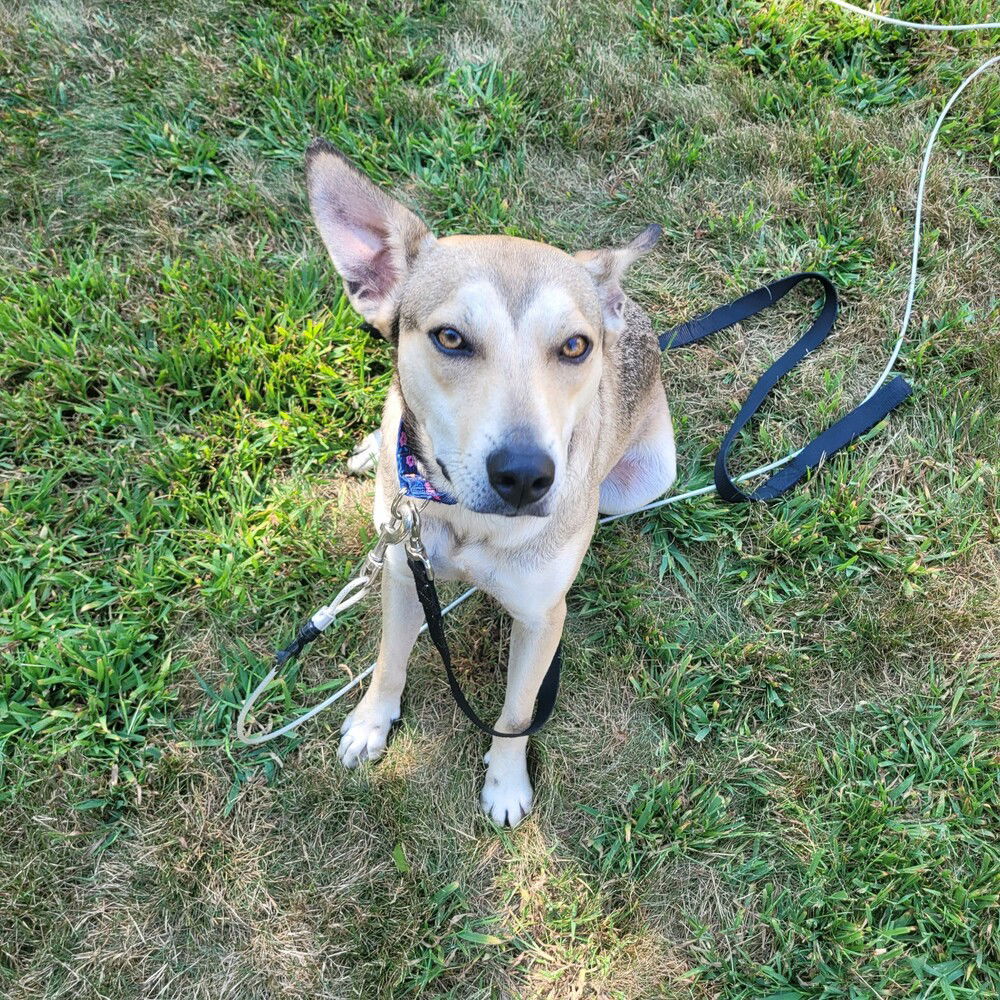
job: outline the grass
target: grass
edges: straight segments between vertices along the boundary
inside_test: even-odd
[[[998,35],[925,36],[872,25],[825,3],[694,0],[552,4],[404,1],[397,4],[188,0],[174,4],[18,3],[0,5],[0,394],[0,992],[11,998],[354,996],[704,998],[735,1000],[1000,997],[1000,632],[998,175],[1000,76],[983,77],[945,125],[929,182],[919,306],[900,367],[916,388],[906,408],[778,505],[748,509],[701,499],[600,530],[571,595],[560,711],[533,745],[538,807],[517,832],[495,830],[477,812],[483,742],[458,717],[427,648],[417,647],[402,724],[380,765],[349,774],[336,765],[337,709],[284,743],[250,752],[233,743],[234,713],[273,649],[337,585],[369,543],[370,484],[345,478],[342,459],[377,419],[392,360],[347,307],[307,215],[300,164],[307,140],[321,133],[420,208],[438,232],[503,231],[576,249],[624,239],[655,219],[666,233],[631,285],[662,329],[790,269],[824,269],[844,290],[844,311],[830,342],[782,385],[733,458],[744,469],[785,452],[861,397],[881,370],[903,302],[917,163],[928,128],[948,91],[1000,42]],[[702,485],[719,439],[756,375],[793,339],[810,305],[804,294],[741,329],[663,359],[685,483]],[[375,620],[356,613],[349,630],[318,645],[280,691],[280,712],[314,701],[372,656]],[[454,615],[453,649],[480,706],[497,703],[507,623],[478,597]],[[988,20],[986,0],[899,0],[892,13],[914,20]]]

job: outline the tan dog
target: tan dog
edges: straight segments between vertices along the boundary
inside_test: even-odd
[[[308,187],[313,216],[354,308],[395,346],[397,372],[384,407],[374,513],[375,525],[386,523],[397,488],[396,447],[401,420],[426,480],[458,501],[454,506],[431,502],[422,513],[423,537],[437,578],[466,580],[493,596],[513,617],[506,697],[495,729],[516,734],[528,726],[539,686],[561,638],[569,591],[593,534],[598,513],[628,512],[665,492],[675,479],[675,452],[670,414],[659,374],[659,350],[647,315],[622,292],[620,281],[629,264],[655,244],[660,227],[652,226],[625,248],[569,254],[546,244],[505,236],[456,236],[437,239],[415,214],[377,188],[328,143],[318,139],[307,152]],[[383,624],[377,664],[369,689],[343,725],[339,756],[347,768],[382,755],[392,723],[398,718],[408,659],[424,616],[400,545],[389,548],[382,585]],[[493,738],[481,805],[496,822],[516,825],[530,809],[533,793],[526,766],[526,738]]]

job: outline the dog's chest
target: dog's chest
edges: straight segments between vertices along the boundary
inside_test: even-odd
[[[540,518],[491,518],[485,524],[483,515],[472,515],[467,522],[451,508],[451,517],[441,518],[424,515],[423,540],[435,573],[443,579],[459,579],[470,582],[488,591],[493,591],[495,581],[530,571],[534,555],[538,550],[539,537],[546,527]]]
[[[490,565],[496,563],[496,554],[488,543],[480,539],[476,539],[444,522],[426,520],[423,538],[435,575],[442,579],[462,579],[482,586],[486,581]]]
[[[494,598],[510,613],[522,621],[537,616],[539,610],[551,607],[553,594],[565,592],[575,576],[589,536],[581,536],[571,543],[550,537],[552,527],[539,518],[495,518],[483,524],[483,515],[472,515],[468,524],[463,521],[463,512],[450,508],[444,517],[428,516],[426,509],[422,521],[422,539],[435,574],[439,580],[457,580],[476,586]]]

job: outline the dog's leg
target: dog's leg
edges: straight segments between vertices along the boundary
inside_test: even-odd
[[[383,620],[378,658],[367,692],[343,723],[338,755],[345,767],[352,768],[365,761],[378,759],[384,751],[390,726],[399,718],[401,696],[405,683],[407,662],[424,617],[412,579],[399,546],[391,546],[387,553],[382,582],[382,598]]]
[[[666,493],[676,479],[676,461],[673,428],[663,386],[657,382],[647,403],[645,416],[639,422],[624,454],[602,483],[600,489],[599,512],[606,515],[621,514],[633,511]]]
[[[561,637],[566,614],[566,604],[563,596],[553,609],[536,617],[525,616],[522,610],[513,620],[506,692],[503,708],[494,728],[502,732],[519,732],[530,724],[533,706],[542,680],[550,664]],[[527,770],[527,737],[514,739],[494,737],[489,751],[483,760],[488,766],[481,800],[484,811],[497,823],[516,826],[531,808],[533,793]]]

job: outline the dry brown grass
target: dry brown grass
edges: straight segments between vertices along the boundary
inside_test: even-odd
[[[785,452],[863,396],[881,369],[901,307],[919,149],[944,85],[976,52],[958,43],[875,40],[802,5],[586,3],[401,5],[401,21],[384,5],[23,5],[0,7],[0,72],[20,103],[1,105],[0,286],[5,399],[19,436],[3,436],[0,510],[22,533],[11,552],[30,592],[12,624],[70,608],[45,628],[72,634],[126,523],[116,512],[86,539],[92,583],[33,581],[46,538],[62,539],[106,497],[139,482],[169,514],[133,543],[166,571],[145,577],[119,552],[121,599],[105,615],[138,608],[158,655],[138,667],[147,681],[173,656],[165,687],[119,714],[87,691],[59,703],[75,720],[62,743],[49,743],[44,697],[79,667],[59,652],[18,709],[45,723],[1,760],[13,801],[0,813],[0,992],[14,1000],[160,1000],[389,997],[742,1000],[864,989],[872,996],[937,996],[937,968],[958,962],[954,997],[995,997],[1000,975],[996,833],[1000,630],[997,181],[988,124],[1000,90],[987,82],[947,136],[930,175],[920,297],[903,364],[918,391],[905,411],[778,506],[747,511],[704,500],[600,531],[571,600],[566,677],[557,714],[532,748],[537,808],[516,832],[493,829],[477,807],[484,743],[460,718],[427,643],[417,645],[401,724],[382,763],[348,774],[336,762],[337,730],[351,697],[288,743],[250,753],[232,743],[233,706],[250,684],[240,672],[318,603],[367,542],[370,482],[344,479],[330,457],[373,416],[389,353],[365,340],[330,284],[306,222],[297,152],[314,130],[334,130],[373,175],[392,180],[445,231],[486,225],[573,249],[626,239],[654,219],[666,234],[631,286],[662,329],[791,269],[829,270],[846,292],[836,334],[781,385],[733,464],[745,469]],[[702,478],[738,401],[800,330],[811,300],[802,293],[756,322],[663,360],[684,478]],[[508,627],[498,611],[476,597],[449,620],[458,669],[484,712],[499,704]],[[361,618],[348,638],[332,638],[304,660],[291,695],[295,706],[331,677],[369,664],[377,637]],[[58,482],[70,505],[39,513],[27,493],[68,465],[94,488]],[[19,446],[56,408],[76,432],[96,412],[92,436]],[[315,380],[258,376],[313,348],[321,323]],[[909,81],[885,104],[858,106],[886,77],[888,59]],[[868,68],[853,92],[820,75],[856,59]],[[116,292],[66,278],[74,268],[124,276]],[[163,358],[177,347],[196,373],[187,389]],[[0,645],[27,676],[28,639]],[[109,330],[139,353],[99,355]],[[89,411],[53,377],[65,364]],[[279,359],[268,350],[284,328],[299,332]],[[99,708],[111,722],[69,745]],[[92,296],[123,328],[83,311]],[[155,428],[146,436],[127,421],[149,411]],[[91,466],[131,448],[129,465]],[[129,405],[101,411],[119,388]],[[813,65],[815,87],[794,74]]]

